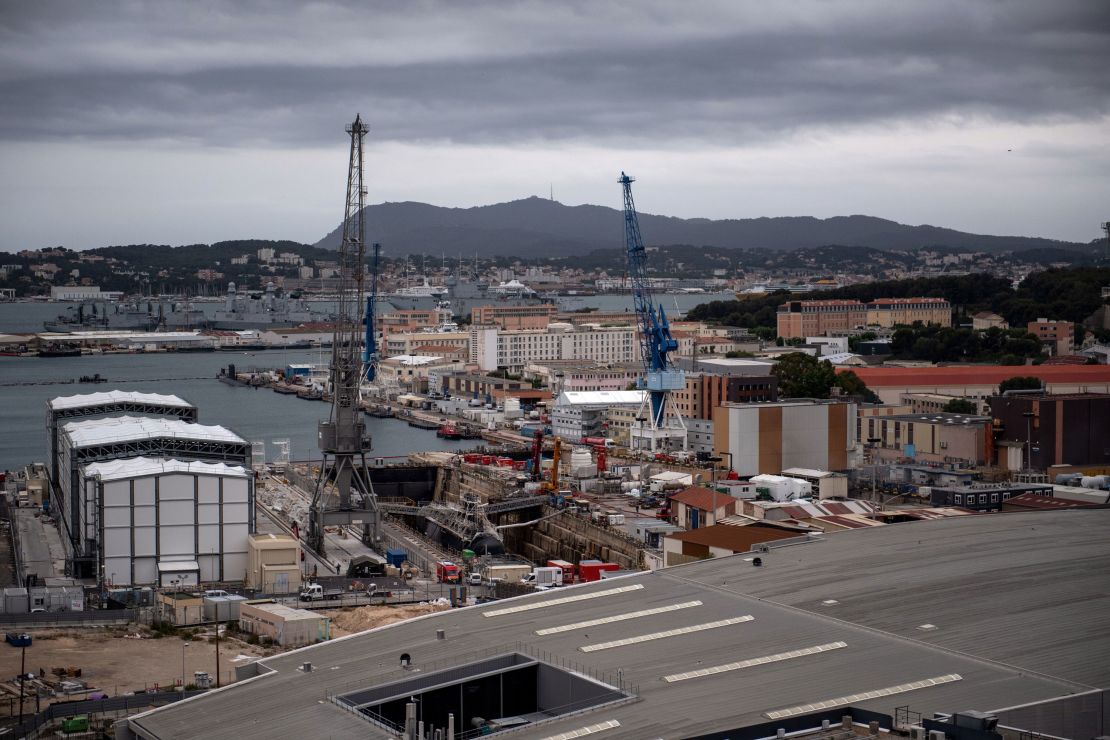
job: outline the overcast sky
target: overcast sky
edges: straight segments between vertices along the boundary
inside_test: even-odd
[[[969,231],[1089,241],[1110,216],[1110,3],[1104,0],[764,2],[663,0],[523,2],[68,2],[4,0],[0,10],[0,251],[61,245],[77,249],[128,243],[191,243],[243,238],[318,240],[342,219],[348,139],[342,128],[359,112],[370,123],[366,162],[370,202],[411,200],[461,208],[550,193],[563,203],[620,206],[619,171],[637,176],[636,203],[643,212],[706,218],[866,214]]]

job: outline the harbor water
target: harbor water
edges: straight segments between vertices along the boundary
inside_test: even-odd
[[[65,314],[72,316],[78,304],[62,302],[0,302],[0,333],[31,333],[44,331],[44,322],[54,320]],[[560,311],[578,311],[586,309],[593,309],[604,312],[634,312],[634,298],[629,294],[607,294],[587,296],[564,295],[556,298],[556,303]],[[728,291],[716,293],[663,293],[656,295],[656,299],[664,308],[669,318],[679,318],[696,305],[716,300],[732,300],[736,295]],[[222,303],[205,302],[193,304],[210,316],[223,307]],[[334,311],[334,304],[326,301],[309,301],[309,305],[321,311]]]
[[[248,440],[266,442],[267,460],[278,454],[274,440],[289,439],[292,460],[318,459],[316,425],[328,412],[328,405],[266,390],[224,384],[216,379],[220,369],[233,362],[240,371],[275,369],[296,362],[327,363],[328,352],[272,350],[255,352],[171,353],[89,355],[70,358],[36,358],[0,357],[0,469],[9,469],[34,461],[46,462],[47,444],[45,425],[47,399],[58,396],[117,389],[177,395],[198,406],[201,423],[224,425]],[[403,456],[415,451],[455,449],[474,446],[474,442],[442,440],[431,431],[411,428],[404,421],[366,417],[367,426],[373,438],[373,457]],[[0,303],[0,333],[31,333],[43,331],[43,321],[52,320],[74,303]],[[593,308],[603,311],[632,311],[632,297],[628,295],[561,296],[558,303],[563,311]],[[657,298],[677,316],[699,303],[724,297],[714,294],[668,294]],[[107,379],[107,383],[83,384],[74,382],[80,377],[97,375]]]
[[[0,357],[0,471],[35,461],[46,462],[48,448],[45,424],[48,398],[116,389],[177,395],[198,406],[200,423],[224,425],[249,441],[266,441],[267,460],[277,455],[275,440],[290,439],[290,457],[295,460],[318,459],[316,426],[328,414],[329,404],[244,386],[226,384],[216,379],[220,369],[233,362],[239,371],[282,367],[287,363],[320,363],[321,352],[272,350],[259,352],[169,353],[92,355],[70,358],[36,358]],[[434,432],[409,427],[403,420],[366,417],[365,421],[372,436],[374,457],[404,456],[416,451],[468,448],[478,443],[471,441],[449,441],[438,438]],[[110,382],[94,384],[69,383],[82,376],[98,374]],[[326,363],[330,353],[324,353],[321,360]]]

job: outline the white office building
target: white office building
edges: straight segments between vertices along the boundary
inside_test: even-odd
[[[559,395],[551,414],[552,434],[570,442],[576,442],[585,437],[608,437],[608,416],[610,409],[639,409],[644,401],[645,391],[564,391]]]
[[[632,327],[578,327],[565,323],[551,323],[546,330],[503,330],[496,326],[488,325],[473,326],[470,331],[470,362],[485,372],[503,368],[517,373],[530,363],[563,360],[589,361],[606,364],[635,362],[640,357],[637,330]]]

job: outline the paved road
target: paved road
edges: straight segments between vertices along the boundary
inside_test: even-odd
[[[35,517],[36,508],[29,507],[13,507],[14,524],[17,528],[23,574],[34,573],[42,580],[58,577],[65,577],[65,562],[60,537],[56,525],[43,523],[41,516]]]

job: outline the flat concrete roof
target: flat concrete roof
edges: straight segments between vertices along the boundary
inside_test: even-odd
[[[602,708],[532,727],[525,737],[547,736],[614,719],[621,724],[605,732],[605,738],[677,738],[769,721],[775,711],[841,697],[862,708],[891,713],[900,705],[921,713],[1014,706],[1110,685],[1110,632],[1104,628],[1110,597],[1104,578],[1110,563],[1110,509],[980,515],[847,531],[815,541],[761,552],[762,567],[753,567],[749,554],[720,558],[431,615],[259,661],[261,676],[197,698],[129,718],[130,727],[144,738],[179,738],[368,737],[389,735],[329,701],[328,695],[472,661],[477,653],[522,652],[578,670],[622,676],[642,700]],[[706,676],[667,681],[663,678],[770,655],[780,658]],[[607,647],[603,643],[693,627],[702,629]],[[607,618],[611,620],[538,635],[536,630]],[[852,696],[907,684],[917,686],[886,696]],[[819,646],[825,650],[784,658],[783,653]],[[409,672],[398,668],[403,651],[413,658]],[[297,670],[307,660],[315,666],[311,674]],[[671,608],[628,619],[639,610]],[[576,601],[543,606],[572,596]]]

